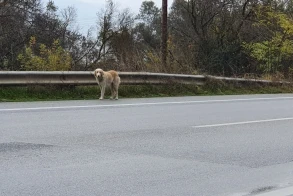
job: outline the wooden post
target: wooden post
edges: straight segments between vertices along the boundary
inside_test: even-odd
[[[161,58],[163,66],[163,69],[168,70],[167,67],[167,44],[168,34],[167,19],[167,15],[168,1],[166,0],[162,0],[162,26],[161,43]]]

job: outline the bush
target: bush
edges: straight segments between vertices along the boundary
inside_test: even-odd
[[[25,50],[23,54],[19,54],[18,57],[18,61],[20,61],[22,68],[27,71],[66,71],[70,70],[72,59],[69,53],[64,50],[60,45],[58,40],[54,41],[51,48],[49,48],[45,45],[40,43],[39,47],[36,47],[36,41],[35,37],[31,37],[28,47],[25,47]]]

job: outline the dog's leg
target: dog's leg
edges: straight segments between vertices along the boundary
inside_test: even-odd
[[[114,83],[111,83],[110,88],[111,92],[111,96],[110,99],[112,100],[114,98],[115,94]]]
[[[101,86],[101,95],[99,99],[101,100],[104,99],[105,89],[105,85],[101,85],[100,88]]]
[[[100,91],[101,95],[100,93],[100,99],[99,97],[100,100],[103,99],[102,94],[102,86],[99,82],[97,77],[95,76],[96,81],[99,87]]]
[[[118,86],[116,84],[114,91],[114,96],[117,101],[118,99]]]
[[[97,83],[99,84],[100,94],[100,98],[98,99],[102,99],[102,88],[101,84]]]
[[[114,92],[114,96],[117,101],[118,99],[118,92],[120,81],[120,77],[117,77],[115,82],[113,84]]]

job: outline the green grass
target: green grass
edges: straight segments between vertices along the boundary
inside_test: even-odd
[[[253,84],[249,85],[233,84],[229,84],[221,82],[209,81],[206,85],[202,86],[177,84],[163,85],[121,85],[119,92],[119,98],[131,98],[154,97],[181,96],[189,96],[212,95],[225,95],[248,94],[261,94],[284,93],[293,93],[293,87],[286,85],[259,85]],[[27,87],[0,87],[0,102],[11,101],[23,101],[68,100],[81,100],[98,99],[100,92],[97,86],[56,87],[56,86],[31,86]],[[110,94],[109,89],[106,90],[106,98],[109,98]]]

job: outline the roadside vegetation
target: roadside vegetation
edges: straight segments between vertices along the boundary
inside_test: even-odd
[[[112,0],[107,0],[105,8],[97,11],[97,17],[92,20],[92,28],[86,33],[81,33],[76,22],[77,15],[76,8],[72,7],[60,10],[52,0],[46,4],[41,0],[1,0],[0,5],[0,71],[55,71],[60,70],[82,71],[93,70],[99,67],[105,70],[114,69],[120,71],[140,71],[170,73],[198,74],[231,77],[255,78],[260,79],[293,81],[293,0],[174,0],[168,13],[168,49],[167,64],[161,63],[161,21],[162,9],[152,1],[143,1],[137,15],[128,9],[120,10]],[[180,85],[164,86],[122,86],[120,96],[125,97],[130,97],[225,94],[272,93],[291,92],[291,87],[277,86],[272,87],[264,86],[250,86],[242,87],[212,83],[201,87]],[[62,88],[24,87],[10,88],[0,88],[0,100],[10,100],[83,99],[96,98],[98,91],[96,87],[74,87]]]
[[[203,86],[177,84],[167,85],[121,85],[119,92],[119,99],[128,98],[160,97],[177,96],[195,96],[218,95],[260,94],[293,93],[293,86],[289,85],[266,85],[252,84],[248,85],[234,84],[229,84],[221,82],[210,82]],[[39,86],[32,86],[28,87],[0,87],[0,102],[27,101],[37,101],[60,100],[98,100],[100,93],[98,86],[87,86],[65,87],[60,87],[56,88],[56,86],[49,87]],[[110,98],[110,93],[108,89],[106,92],[106,99]]]
[[[233,77],[274,78],[282,80],[291,80],[293,75],[293,0],[174,0],[168,12],[168,52],[167,63],[164,67],[161,58],[161,21],[162,9],[152,1],[143,1],[138,13],[134,14],[130,9],[120,10],[112,0],[107,0],[105,8],[97,11],[97,17],[92,20],[92,28],[86,33],[81,33],[76,22],[77,14],[75,6],[60,10],[52,0],[46,4],[41,0],[1,0],[0,5],[0,70],[39,70],[43,71],[64,70],[93,70],[98,67],[106,70],[113,69],[121,71],[138,71],[197,74]]]

